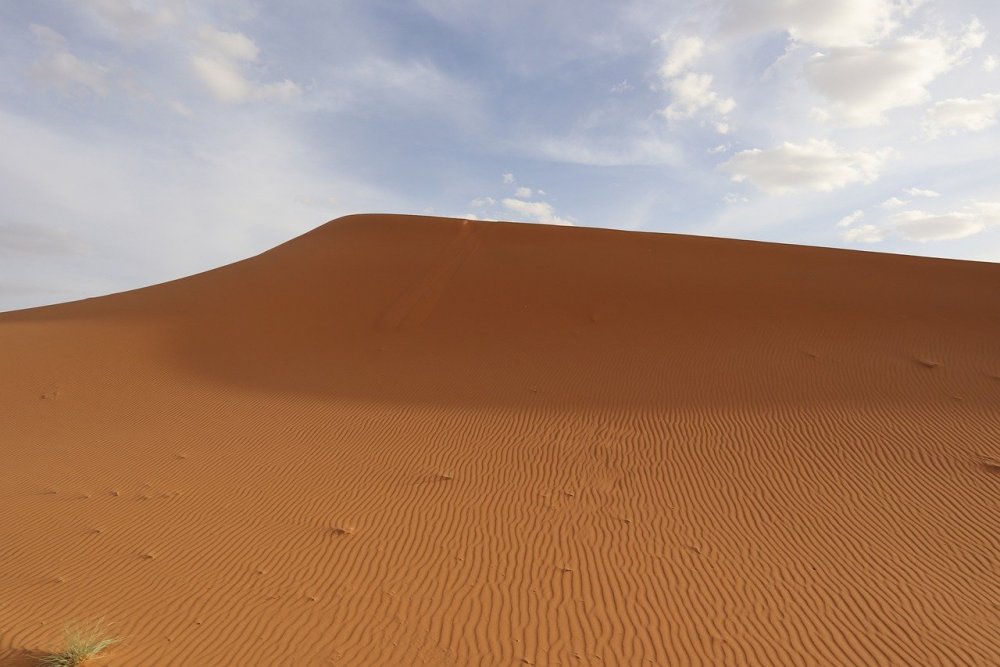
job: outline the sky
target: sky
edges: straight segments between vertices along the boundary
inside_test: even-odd
[[[78,299],[164,282],[252,256],[342,215],[366,212],[404,213],[692,234],[983,261],[1000,262],[1000,5],[994,0],[383,0],[0,0],[0,311]]]

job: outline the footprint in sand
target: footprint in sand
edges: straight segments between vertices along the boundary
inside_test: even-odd
[[[983,469],[990,473],[1000,475],[1000,459],[984,456],[977,456],[978,460]]]
[[[51,389],[47,390],[43,392],[39,395],[40,400],[52,400],[57,398],[61,392],[60,388],[58,386]]]

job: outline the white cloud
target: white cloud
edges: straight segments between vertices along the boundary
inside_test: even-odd
[[[197,33],[199,49],[189,60],[195,74],[218,101],[229,103],[240,103],[271,98],[287,101],[298,95],[302,89],[295,83],[286,79],[279,82],[261,83],[250,80],[244,74],[245,65],[256,61],[259,56],[259,49],[251,39],[242,33],[221,31],[209,26],[203,26]]]
[[[546,224],[569,226],[573,225],[573,222],[569,220],[556,215],[554,209],[549,203],[543,202],[530,202],[512,198],[505,198],[501,202],[505,209],[523,217],[530,221]]]
[[[886,36],[897,26],[897,15],[906,13],[908,3],[891,0],[727,0],[723,27],[729,33],[743,33],[776,30],[787,32],[792,40],[822,47],[863,46]]]
[[[837,223],[837,227],[849,227],[864,217],[864,211],[859,209],[841,218]]]
[[[973,17],[969,23],[965,26],[965,31],[959,40],[960,46],[963,51],[980,48],[984,44],[987,34],[986,30],[979,18]]]
[[[47,26],[33,24],[29,27],[44,53],[32,64],[29,73],[33,79],[54,87],[64,92],[71,92],[84,89],[102,96],[107,95],[110,88],[108,81],[108,67],[78,58],[68,51],[65,38],[61,34]]]
[[[225,102],[242,102],[250,98],[252,85],[232,62],[201,55],[196,55],[191,57],[191,64],[196,74],[217,100]]]
[[[801,144],[787,142],[776,148],[764,150],[756,149],[741,151],[720,166],[729,173],[734,181],[748,181],[767,194],[779,194],[800,190],[832,191],[856,182],[871,183],[877,178],[890,152],[885,150],[846,152],[829,141],[811,140]]]
[[[729,150],[730,146],[727,144],[720,144],[713,147],[708,148],[706,153],[713,154],[718,154],[723,153]]]
[[[528,201],[527,198],[534,196],[542,196],[546,193],[540,189],[533,189],[523,186],[516,186],[516,180],[514,174],[506,171],[502,176],[503,184],[508,185],[514,185],[515,196],[502,198],[498,200],[491,196],[477,197],[470,202],[472,208],[477,209],[482,215],[478,213],[476,219],[489,220],[499,220],[513,214],[522,221],[568,226],[575,224],[571,220],[558,215],[551,204],[543,201]]]
[[[867,224],[845,229],[841,234],[841,238],[848,242],[873,243],[882,241],[886,236],[885,231],[871,224]]]
[[[724,116],[731,112],[735,106],[735,101],[730,97],[722,97],[712,89],[713,78],[711,74],[690,71],[691,67],[701,56],[705,46],[703,40],[696,36],[687,36],[675,40],[659,69],[660,82],[655,88],[668,91],[672,98],[670,103],[659,112],[670,121],[689,119],[704,112],[714,113]],[[726,134],[730,127],[725,123],[716,123],[716,129],[721,134]],[[664,36],[655,41],[666,41],[668,37]]]
[[[890,217],[889,224],[895,233],[908,240],[923,242],[964,238],[981,232],[990,227],[1000,225],[1000,203],[988,202],[976,202],[957,211],[942,213],[929,213],[917,210],[900,212]]]
[[[837,225],[845,230],[841,232],[841,239],[850,242],[873,243],[882,241],[891,236],[924,243],[934,241],[959,239],[979,233],[991,227],[1000,226],[1000,203],[990,202],[974,202],[958,210],[940,213],[927,212],[920,210],[911,210],[896,212],[878,224],[853,225],[864,217],[864,213],[859,210],[843,218]]]
[[[886,46],[837,48],[812,56],[805,66],[805,74],[810,83],[831,102],[833,113],[851,125],[869,125],[883,122],[885,112],[895,108],[922,104],[930,98],[926,86],[954,65],[954,59],[943,40],[938,38],[903,37]]]
[[[925,116],[925,130],[929,136],[934,137],[944,134],[956,134],[962,132],[983,130],[996,124],[998,115],[1000,111],[1000,94],[985,94],[976,99],[956,98],[948,99],[935,103]]]
[[[887,210],[895,209],[899,208],[908,204],[909,202],[896,197],[892,197],[879,204],[880,208]]]
[[[629,80],[624,80],[610,87],[610,92],[617,94],[628,92],[634,90],[634,86],[627,81]]]
[[[750,200],[746,197],[736,193],[728,193],[723,196],[724,203],[731,205],[746,203]]]
[[[940,193],[933,190],[926,189],[912,188],[905,189],[905,193],[911,196],[918,197],[934,198],[940,196]]]
[[[162,28],[177,24],[184,12],[184,0],[167,0],[159,2],[157,7],[146,9],[137,7],[129,0],[89,0],[85,5],[115,30],[118,36],[128,39],[142,38]]]
[[[998,65],[1000,65],[1000,59],[995,55],[989,55],[984,58],[982,65],[982,70],[989,73],[997,69]]]
[[[669,81],[667,86],[673,97],[673,101],[660,112],[669,120],[677,120],[690,118],[705,110],[713,110],[722,115],[728,114],[735,106],[735,101],[731,98],[721,98],[711,87],[713,79],[712,75],[689,72],[683,76]]]
[[[704,45],[703,41],[696,36],[682,37],[675,41],[669,53],[660,68],[661,77],[666,80],[677,76],[688,69],[701,56]]]

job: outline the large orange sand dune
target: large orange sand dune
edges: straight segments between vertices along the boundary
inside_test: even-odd
[[[680,236],[393,216],[356,216],[337,220],[260,256],[187,279],[108,297],[0,315],[0,666],[31,664],[31,655],[57,646],[63,625],[105,617],[126,640],[103,664],[133,666],[316,665],[1000,665],[1000,265]]]

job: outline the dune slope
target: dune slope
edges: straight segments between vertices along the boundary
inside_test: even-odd
[[[0,667],[31,663],[31,656],[56,647],[63,625],[103,618],[125,639],[104,665],[997,665],[1000,650],[1000,265],[680,236],[396,216],[353,216],[335,221],[259,256],[172,283],[96,299],[0,315]]]

